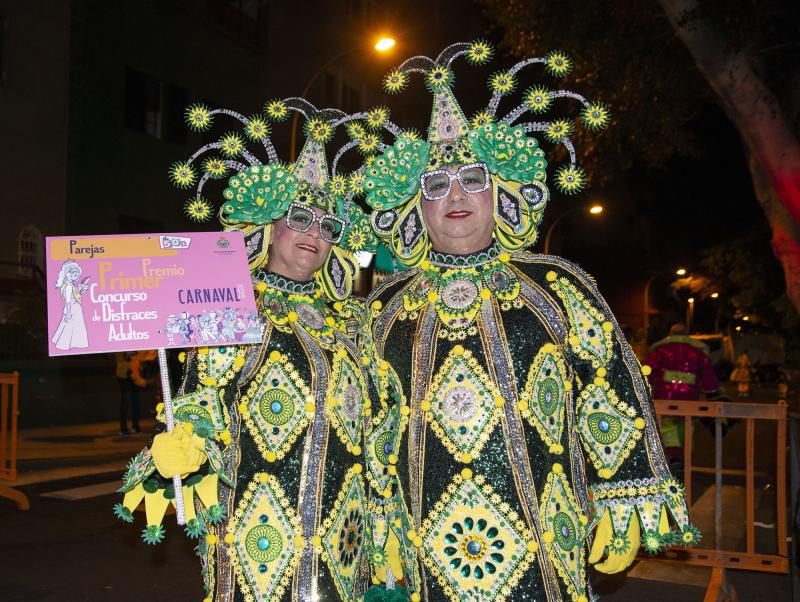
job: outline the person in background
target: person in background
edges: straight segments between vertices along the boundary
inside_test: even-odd
[[[120,391],[120,407],[119,414],[120,426],[119,433],[122,435],[128,435],[132,432],[128,427],[128,411],[130,407],[131,423],[133,431],[140,432],[139,420],[140,416],[138,396],[137,388],[131,375],[131,361],[137,352],[119,352],[114,354],[115,362],[115,372]]]
[[[669,336],[655,343],[652,347],[645,363],[652,369],[648,377],[654,399],[683,400],[698,400],[702,391],[709,400],[724,400],[724,392],[720,387],[709,356],[709,349],[705,344],[689,337],[685,324],[675,324],[671,327]],[[681,462],[684,435],[682,419],[664,418],[662,422],[662,435],[666,451],[671,463]]]

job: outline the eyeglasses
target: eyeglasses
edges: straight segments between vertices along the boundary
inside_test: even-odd
[[[457,180],[464,191],[468,193],[478,193],[487,190],[490,184],[488,167],[484,162],[461,165],[454,175],[444,169],[439,169],[423,173],[420,178],[423,196],[430,201],[441,200],[449,195],[453,180]]]
[[[310,231],[316,221],[319,225],[319,232],[320,238],[332,244],[336,244],[341,240],[345,224],[343,220],[331,214],[324,214],[318,217],[310,207],[297,203],[292,202],[289,206],[286,218],[286,224],[288,228],[295,231],[304,233]]]

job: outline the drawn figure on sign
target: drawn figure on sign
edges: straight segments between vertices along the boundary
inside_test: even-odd
[[[175,335],[181,334],[183,327],[178,318],[174,315],[170,315],[167,320],[166,328],[166,332],[168,339],[168,344],[171,346],[175,345]]]
[[[235,316],[234,327],[233,327],[235,335],[240,335],[246,331],[246,326],[242,314],[238,309]]]
[[[247,343],[260,342],[263,337],[263,325],[261,322],[257,313],[248,313],[248,325],[241,341]]]
[[[231,342],[235,341],[235,334],[234,325],[235,327],[236,314],[232,308],[227,307],[223,310],[221,324],[222,324],[221,333],[222,342]]]
[[[53,336],[52,341],[56,348],[62,350],[68,350],[74,348],[88,348],[88,341],[81,300],[81,296],[88,288],[88,277],[78,282],[83,270],[74,260],[67,260],[63,264],[55,285],[60,291],[64,304],[61,320]]]
[[[195,342],[195,343],[200,341],[200,334],[201,324],[199,318],[193,315],[188,317],[189,323],[189,327],[188,332],[189,342]]]

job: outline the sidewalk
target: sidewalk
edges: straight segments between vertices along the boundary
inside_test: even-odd
[[[0,479],[0,484],[18,487],[39,483],[118,471],[121,477],[130,458],[148,444],[151,438],[154,420],[148,419],[141,422],[142,432],[120,436],[118,422],[113,422],[20,430],[18,434],[17,469],[18,477],[14,482]]]

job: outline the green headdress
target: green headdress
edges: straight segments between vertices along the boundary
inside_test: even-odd
[[[571,72],[571,59],[561,52],[552,52],[544,57],[525,59],[510,69],[494,73],[488,81],[492,94],[487,107],[468,121],[452,92],[454,75],[450,64],[461,55],[471,64],[483,64],[493,56],[493,49],[486,41],[450,45],[435,60],[422,56],[411,57],[384,78],[386,92],[397,93],[407,86],[412,73],[421,73],[434,99],[426,141],[403,131],[389,121],[383,126],[395,136],[395,142],[365,168],[366,203],[376,210],[372,214],[372,227],[400,261],[408,265],[415,265],[424,259],[429,246],[420,209],[420,177],[424,172],[457,164],[485,162],[492,176],[497,242],[509,251],[534,244],[543,212],[550,195],[545,183],[547,164],[544,151],[531,133],[541,131],[546,141],[563,145],[569,154],[569,162],[555,171],[555,185],[562,193],[575,194],[585,186],[587,176],[576,163],[576,153],[570,137],[574,128],[573,122],[565,118],[517,123],[526,113],[538,116],[546,114],[558,98],[575,99],[582,105],[580,119],[584,127],[595,131],[607,126],[611,114],[603,104],[590,102],[580,95],[566,90],[552,90],[539,84],[525,90],[523,102],[502,118],[497,115],[500,100],[517,89],[518,72],[527,65],[542,64],[552,76],[563,77]]]
[[[335,109],[318,109],[304,99],[289,98],[266,102],[263,114],[247,117],[227,109],[210,109],[202,104],[191,105],[186,112],[186,122],[194,131],[208,131],[219,114],[238,120],[242,131],[229,131],[219,139],[200,148],[186,161],[173,164],[170,169],[171,180],[179,188],[197,187],[194,196],[187,201],[184,208],[189,218],[200,222],[210,220],[214,212],[212,203],[202,195],[207,180],[228,178],[218,216],[225,228],[243,230],[251,267],[254,271],[266,264],[270,224],[284,216],[292,202],[319,208],[342,219],[346,224],[341,242],[334,246],[318,277],[330,298],[339,299],[349,296],[359,265],[352,253],[375,250],[377,243],[365,214],[353,199],[358,192],[352,182],[363,182],[362,167],[351,174],[337,173],[337,165],[344,152],[357,145],[351,142],[338,150],[330,170],[325,149],[338,127],[363,118],[368,114],[349,116]],[[285,121],[293,111],[303,116],[306,140],[297,160],[289,164],[280,161],[270,138],[271,123]],[[251,146],[266,152],[267,161],[261,161]],[[198,178],[198,164],[203,174]]]

